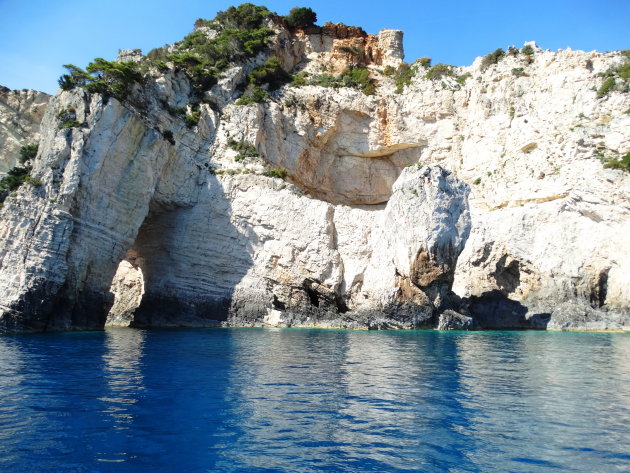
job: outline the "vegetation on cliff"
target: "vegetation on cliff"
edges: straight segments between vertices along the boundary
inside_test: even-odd
[[[142,82],[143,78],[142,74],[139,70],[137,64],[133,62],[115,62],[107,61],[101,58],[96,58],[93,62],[89,63],[86,70],[71,64],[64,65],[68,72],[60,77],[59,82],[60,87],[64,90],[70,90],[76,87],[83,87],[89,92],[102,94],[105,98],[114,97],[119,100],[124,101],[128,96],[134,83],[138,82]]]
[[[27,163],[36,157],[38,149],[38,144],[34,144],[30,143],[21,147],[19,153],[20,155],[19,160],[22,166],[16,166],[10,169],[4,177],[0,181],[0,203],[2,203],[10,193],[15,191],[25,182],[30,182],[35,185],[39,185],[40,181],[31,181],[30,174],[32,167]]]
[[[297,7],[290,10],[289,15],[285,17],[287,23],[290,28],[304,28],[312,26],[316,23],[317,19],[317,15],[311,8],[303,7]]]
[[[609,94],[612,90],[617,90],[621,92],[626,92],[630,91],[630,50],[625,50],[621,53],[626,57],[625,62],[615,67],[612,67],[600,75],[604,78],[601,86],[597,91],[597,98],[602,98]]]

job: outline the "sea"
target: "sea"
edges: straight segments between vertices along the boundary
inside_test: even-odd
[[[548,472],[630,472],[630,334],[527,331],[462,332],[423,331],[361,331],[312,329],[228,328],[155,330],[112,328],[104,331],[0,336],[0,472]]]

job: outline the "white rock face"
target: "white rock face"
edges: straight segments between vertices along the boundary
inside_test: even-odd
[[[37,144],[39,140],[39,127],[50,96],[44,93],[30,90],[11,90],[0,86],[0,176],[19,163],[19,151],[21,147],[30,144]]]
[[[235,106],[236,86],[264,56],[229,70],[210,93],[221,111],[201,103],[199,125],[189,128],[165,107],[182,107],[194,101],[192,87],[182,72],[153,70],[143,89],[137,87],[126,105],[77,90],[56,95],[46,112],[39,155],[32,174],[43,186],[24,186],[4,203],[0,226],[0,326],[5,330],[99,329],[105,323],[140,326],[236,324],[366,327],[435,327],[440,312],[452,309],[440,323],[445,327],[592,329],[623,329],[630,326],[629,247],[630,179],[628,173],[603,167],[596,153],[618,157],[630,151],[630,96],[617,90],[597,99],[601,73],[625,60],[619,53],[535,50],[534,56],[508,56],[483,71],[480,60],[436,81],[423,78],[427,70],[419,65],[410,85],[397,95],[394,79],[383,73],[385,66],[396,67],[402,59],[402,33],[388,29],[375,36],[341,25],[327,25],[317,34],[279,32],[272,49],[285,65],[313,74],[342,70],[350,65],[366,65],[377,82],[377,94],[367,96],[357,89],[286,85],[265,102],[251,106]],[[58,130],[57,113],[72,107],[83,127]],[[235,160],[239,143],[254,146],[261,156]],[[263,176],[266,165],[287,174],[285,180]],[[164,138],[171,130],[173,144]]]

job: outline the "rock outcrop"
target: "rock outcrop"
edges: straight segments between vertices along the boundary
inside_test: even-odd
[[[184,72],[172,64],[148,65],[143,85],[136,84],[123,102],[78,88],[58,93],[51,101],[42,124],[40,151],[31,176],[43,185],[24,186],[5,202],[0,221],[0,330],[101,329],[105,323],[143,327],[218,324],[376,328],[438,327],[444,329],[504,328],[623,329],[630,326],[627,260],[630,202],[630,177],[621,170],[603,168],[599,155],[621,156],[630,150],[630,96],[623,89],[598,97],[602,73],[625,61],[620,53],[550,52],[531,46],[532,54],[511,54],[489,67],[478,59],[471,67],[451,68],[436,81],[425,77],[429,69],[417,62],[401,83],[402,32],[389,30],[370,36],[358,28],[335,25],[292,31],[270,20],[276,34],[268,51],[229,67],[199,104],[198,91]],[[356,87],[287,84],[256,105],[234,105],[248,74],[271,54],[279,58],[285,69],[305,77],[341,73],[350,67],[367,68],[376,93],[367,95]],[[137,50],[122,51],[120,60],[144,63]],[[70,112],[79,126],[60,129],[60,116]],[[187,122],[174,110],[194,111],[200,120]],[[199,27],[210,38],[214,33],[208,26]]]
[[[30,90],[13,90],[0,86],[0,176],[18,164],[20,156],[19,152],[21,147],[30,144],[36,144],[39,140],[39,128],[45,110],[50,99],[49,95],[44,93]]]

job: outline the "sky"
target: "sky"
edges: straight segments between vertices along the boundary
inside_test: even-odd
[[[421,57],[431,57],[434,64],[440,62],[456,65],[470,65],[477,56],[482,56],[500,47],[520,46],[527,41],[535,41],[544,49],[557,50],[566,48],[603,51],[630,49],[630,0],[557,1],[551,0],[494,1],[486,0],[467,1],[453,0],[442,2],[403,1],[329,0],[307,3],[296,0],[252,1],[284,16],[294,6],[309,6],[316,12],[320,25],[327,21],[363,27],[368,33],[376,33],[382,28],[404,29],[405,59],[409,62]],[[193,23],[198,18],[212,19],[216,13],[240,2],[217,0],[100,0],[0,0],[0,85],[15,89],[29,88],[54,93],[57,89],[57,79],[64,71],[62,65],[70,63],[84,68],[95,56],[111,60],[116,58],[118,50],[140,48],[145,53],[154,48],[180,40],[193,29]]]

